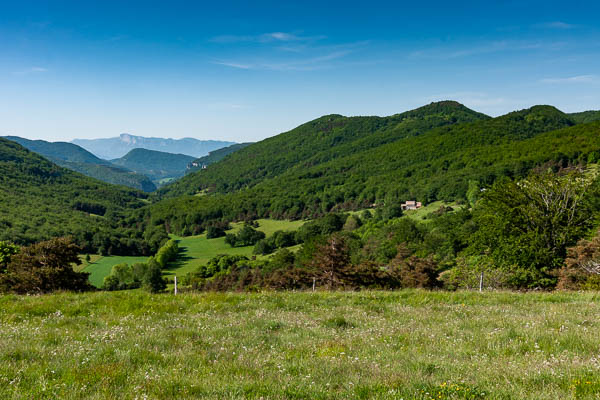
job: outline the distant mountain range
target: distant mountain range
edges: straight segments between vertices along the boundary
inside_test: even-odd
[[[126,186],[148,192],[154,191],[159,186],[184,175],[199,153],[210,158],[209,152],[217,152],[212,163],[243,146],[224,141],[202,141],[189,138],[177,140],[171,139],[147,138],[123,134],[118,138],[90,140],[76,139],[71,142],[50,142],[42,140],[31,140],[15,136],[8,136],[4,138],[11,140],[61,166],[108,183]],[[173,153],[167,150],[175,151],[181,149],[183,153]],[[163,149],[162,151],[149,149],[150,147]]]
[[[96,139],[74,139],[71,143],[78,145],[99,157],[107,160],[111,160],[123,157],[131,150],[138,148],[176,154],[181,154],[196,158],[204,156],[210,152],[215,150],[235,144],[235,142],[208,140],[199,140],[191,138],[176,139],[154,138],[150,138],[132,135],[123,133],[119,137]]]
[[[41,140],[31,140],[14,136],[7,136],[5,138],[19,144],[29,150],[36,153],[61,166],[108,183],[127,186],[132,188],[149,192],[156,190],[156,186],[149,177],[143,174],[135,172],[129,169],[114,165],[109,161],[101,159],[84,149],[74,144],[65,142],[49,142]],[[185,166],[182,172],[184,174]]]

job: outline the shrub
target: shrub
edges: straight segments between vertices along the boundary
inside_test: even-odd
[[[160,248],[156,254],[155,258],[158,263],[161,267],[161,268],[165,268],[169,262],[174,260],[177,258],[179,251],[177,241],[171,239],[164,245]]]
[[[227,234],[225,241],[228,244],[233,247],[239,247],[255,245],[259,241],[265,238],[264,232],[258,231],[248,224],[245,224],[243,228],[236,234]]]
[[[440,286],[440,283],[437,279],[438,275],[437,266],[432,257],[423,258],[415,256],[411,256],[406,247],[400,245],[397,255],[391,264],[394,271],[397,275],[402,287],[407,288],[425,288],[432,289]]]
[[[0,273],[0,291],[20,293],[46,293],[58,290],[84,291],[93,289],[88,280],[88,273],[74,271],[72,265],[80,265],[80,260],[78,256],[80,249],[70,238],[57,238],[22,248],[20,252],[12,256],[4,271]]]
[[[455,266],[441,273],[438,278],[446,290],[468,289],[475,289],[479,287],[481,274],[484,273],[483,284],[484,288],[503,289],[511,287],[511,276],[509,272],[503,269],[497,268],[489,257],[479,256],[476,257],[458,258]]]
[[[263,240],[258,241],[255,246],[253,250],[253,254],[265,255],[270,254],[274,251],[275,248],[271,245],[271,241],[265,239],[261,239]]]
[[[223,228],[215,226],[211,226],[207,228],[206,238],[209,239],[217,238],[225,236],[225,231]]]
[[[162,276],[161,266],[159,264],[152,256],[147,263],[147,268],[142,281],[142,287],[146,290],[152,293],[157,293],[163,291],[167,286],[166,280]]]
[[[589,289],[596,290],[600,288],[600,232],[598,232],[592,240],[581,240],[574,246],[567,249],[567,256],[564,266],[558,271],[558,281],[557,288],[564,290],[572,290]]]
[[[19,252],[19,247],[9,242],[4,241],[0,241],[0,273],[5,271],[7,266],[11,259],[11,257]]]

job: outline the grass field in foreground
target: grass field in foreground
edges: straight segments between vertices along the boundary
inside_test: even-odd
[[[381,292],[364,291],[351,293],[292,293],[151,295],[140,292],[123,292],[34,296],[0,295],[0,398],[27,399],[143,399],[201,398],[220,399],[597,399],[600,395],[600,297],[598,293],[456,293],[415,291]]]

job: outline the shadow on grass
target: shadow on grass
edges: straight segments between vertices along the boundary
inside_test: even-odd
[[[180,268],[186,265],[187,262],[194,259],[188,255],[188,248],[180,248],[176,260],[169,263],[167,267],[163,269],[163,274],[168,276],[169,275],[175,275],[176,271]]]

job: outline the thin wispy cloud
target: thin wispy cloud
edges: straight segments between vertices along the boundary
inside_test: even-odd
[[[408,55],[408,59],[430,59],[445,60],[468,57],[510,51],[524,51],[540,49],[555,50],[564,47],[566,43],[562,42],[524,41],[514,41],[502,40],[482,44],[468,48],[454,49],[446,47],[442,47],[418,50],[413,52]]]
[[[251,64],[245,64],[234,62],[217,60],[212,62],[214,64],[221,65],[233,68],[240,69],[252,69],[255,67]]]
[[[534,25],[535,28],[550,29],[557,29],[561,30],[572,29],[576,27],[576,25],[571,24],[560,21],[552,21],[554,22],[550,22],[539,24]]]
[[[49,71],[45,68],[41,67],[31,67],[26,69],[17,71],[14,72],[15,75],[23,75],[36,74],[43,73]]]
[[[333,66],[327,63],[344,57],[352,52],[351,50],[343,50],[341,51],[336,51],[318,56],[306,58],[298,58],[287,61],[258,61],[254,63],[250,63],[233,61],[212,61],[216,64],[238,69],[253,70],[295,71],[308,71],[329,68]]]
[[[266,55],[252,59],[245,56],[238,58],[221,59],[213,60],[211,63],[237,69],[250,70],[296,71],[311,71],[325,69],[330,69],[342,65],[342,59],[364,48],[369,44],[369,40],[356,42],[325,46],[318,46],[311,43],[304,43],[299,45],[289,46],[273,46]]]
[[[222,35],[211,38],[209,41],[217,43],[225,43],[248,42],[262,43],[283,42],[293,42],[314,41],[324,39],[326,36],[303,36],[292,33],[284,32],[272,32],[268,33],[264,33],[259,35]]]
[[[593,75],[580,75],[576,76],[559,78],[547,78],[540,81],[541,83],[552,84],[570,84],[589,83],[593,83],[600,82],[600,77]]]

